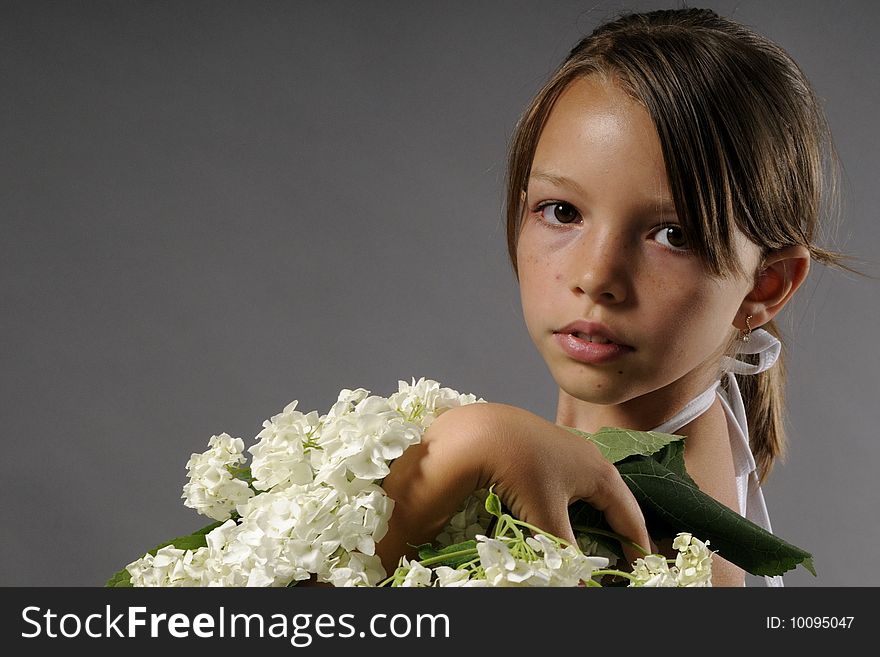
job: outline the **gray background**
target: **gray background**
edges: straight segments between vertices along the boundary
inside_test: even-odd
[[[555,417],[555,387],[523,327],[515,282],[507,263],[501,214],[504,159],[511,128],[529,97],[581,35],[622,9],[659,8],[666,2],[513,2],[5,2],[0,5],[0,419],[3,432],[0,547],[0,585],[96,585],[158,542],[206,524],[179,500],[187,459],[215,433],[228,432],[250,443],[262,421],[296,398],[302,410],[326,411],[341,387],[365,387],[381,395],[394,391],[398,379],[427,376],[460,390]],[[789,586],[878,585],[878,390],[879,282],[816,268],[782,319],[789,351],[791,455],[765,486],[776,533],[814,553],[819,579],[799,569],[786,576]],[[831,245],[872,261],[880,239],[878,224],[878,10],[874,2],[738,2],[706,3],[777,40],[799,60],[825,103],[846,172],[844,224]]]

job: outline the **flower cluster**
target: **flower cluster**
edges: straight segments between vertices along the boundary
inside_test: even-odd
[[[673,548],[679,552],[674,562],[658,555],[649,555],[638,559],[634,565],[630,586],[667,587],[711,587],[711,552],[708,548],[709,541],[703,542],[688,533],[679,533],[673,542]]]
[[[404,558],[389,578],[376,554],[376,544],[386,534],[394,503],[380,487],[392,461],[417,442],[436,417],[451,408],[484,401],[425,379],[398,383],[398,391],[386,398],[362,389],[344,389],[326,414],[298,411],[296,400],[265,422],[247,451],[242,440],[224,433],[210,438],[207,452],[192,455],[187,464],[188,480],[183,489],[184,504],[217,521],[203,531],[153,551],[126,566],[124,582],[136,586],[289,586],[308,579],[339,586],[466,587],[600,586],[606,577],[628,580],[630,586],[711,586],[711,555],[706,544],[687,534],[679,534],[672,546],[679,552],[675,560],[647,554],[635,562],[631,573],[614,568],[617,554],[608,547],[607,538],[622,539],[604,529],[575,525],[576,546],[508,515],[492,489],[473,492],[430,545],[421,547],[418,560]]]
[[[418,561],[401,560],[401,565],[387,583],[392,586],[407,587],[567,587],[588,584],[597,572],[608,564],[607,558],[586,555],[572,545],[562,546],[559,540],[545,534],[540,533],[534,536],[516,538],[512,537],[494,538],[479,534],[475,540],[476,557],[465,566],[456,568],[441,564],[432,568]]]
[[[244,481],[233,476],[235,469],[246,461],[244,454],[244,444],[241,438],[234,438],[224,433],[210,437],[209,443],[210,449],[203,453],[192,455],[186,466],[191,479],[184,487],[183,496],[186,506],[197,509],[201,513],[216,520],[223,520],[229,517],[238,505],[246,502],[254,493],[253,489]]]
[[[441,532],[435,539],[435,543],[442,548],[476,538],[479,534],[486,534],[494,521],[494,517],[486,508],[486,500],[489,493],[489,489],[480,489],[471,494],[464,502],[461,508],[455,513]]]
[[[374,585],[386,576],[374,546],[385,535],[393,504],[378,483],[389,473],[389,464],[420,439],[425,429],[446,409],[483,400],[440,386],[436,381],[421,379],[410,384],[400,380],[397,392],[387,397],[373,396],[366,389],[342,390],[327,414],[299,412],[296,400],[266,422],[248,451],[253,459],[246,469],[243,440],[226,435],[212,436],[205,454],[193,454],[187,465],[189,480],[183,491],[184,504],[221,523],[205,535],[206,546],[185,550],[169,545],[126,566],[134,586],[285,586],[311,578],[339,586]]]
[[[494,520],[494,537],[479,534],[473,539],[438,550],[433,548],[423,551],[424,557],[417,561],[403,558],[395,573],[380,584],[395,587],[551,587],[600,586],[604,577],[619,578],[631,587],[711,587],[711,553],[706,544],[686,533],[680,533],[673,542],[673,548],[679,552],[674,560],[659,554],[650,554],[638,559],[631,573],[608,567],[610,562],[608,557],[590,553],[502,512],[501,501],[489,490],[485,498],[485,510]]]

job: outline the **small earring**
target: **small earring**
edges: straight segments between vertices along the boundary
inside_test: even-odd
[[[752,327],[750,325],[750,321],[753,315],[748,315],[745,320],[746,325],[747,329],[742,331],[741,332],[740,338],[742,342],[749,342],[752,331]]]

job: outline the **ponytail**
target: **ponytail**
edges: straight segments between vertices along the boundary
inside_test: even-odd
[[[743,401],[750,433],[750,447],[756,463],[759,480],[763,483],[770,472],[777,458],[781,459],[785,455],[787,443],[785,429],[785,387],[787,375],[785,367],[785,347],[783,342],[780,353],[774,365],[765,371],[752,375],[736,375]],[[781,341],[780,330],[772,319],[761,327]]]

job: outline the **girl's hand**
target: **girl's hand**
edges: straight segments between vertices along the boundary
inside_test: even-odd
[[[452,409],[439,416],[425,433],[420,444],[410,447],[393,464],[382,486],[395,503],[387,534],[376,548],[387,571],[392,573],[401,555],[416,556],[413,547],[433,540],[471,492],[491,486],[516,517],[570,542],[575,541],[568,514],[568,505],[580,498],[604,514],[612,530],[649,549],[650,541],[640,507],[614,466],[606,460],[592,443],[528,411],[507,405],[480,403]],[[643,554],[623,543],[625,555],[630,563]]]

